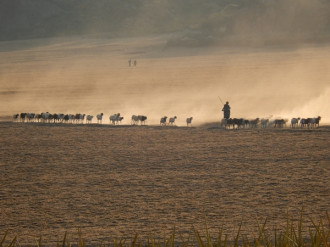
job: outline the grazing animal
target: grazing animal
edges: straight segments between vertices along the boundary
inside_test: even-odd
[[[64,118],[65,114],[61,113],[59,114],[58,115],[58,121],[62,123],[64,120]]]
[[[35,113],[26,113],[25,119],[26,118],[28,122],[29,120],[29,122],[33,120],[35,116]]]
[[[261,119],[260,124],[262,128],[264,128],[268,127],[269,121],[269,119]]]
[[[300,120],[300,124],[301,128],[308,127],[309,128],[310,123],[310,119],[308,118],[303,118],[301,119]]]
[[[191,127],[192,125],[192,123],[193,117],[190,117],[186,119],[187,127],[190,125]]]
[[[274,128],[278,127],[279,128],[283,128],[286,124],[287,120],[283,119],[275,119],[274,124]]]
[[[169,125],[175,125],[175,120],[178,118],[175,116],[170,118],[169,119]]]
[[[244,124],[243,122],[244,128],[246,128],[250,126],[250,121],[248,119],[244,119]]]
[[[117,120],[117,124],[120,123],[121,123],[121,121],[125,118],[121,116],[119,116]]]
[[[26,114],[28,113],[20,113],[20,118],[21,122],[25,122]]]
[[[145,124],[145,122],[147,119],[147,117],[143,115],[132,115],[131,120],[131,125],[134,125],[139,123],[139,121],[141,125]]]
[[[118,114],[111,115],[109,118],[110,122],[115,125],[117,123],[119,123],[117,122],[122,120],[120,120],[121,116],[120,118],[120,113],[116,113]]]
[[[220,125],[222,128],[226,128],[227,123],[227,119],[223,118],[220,123]]]
[[[253,128],[257,128],[259,122],[259,118],[255,118],[257,119],[250,120],[250,127]]]
[[[75,118],[76,117],[72,114],[69,114],[69,122],[72,123],[74,122]]]
[[[317,126],[318,128],[319,126],[319,122],[321,119],[321,117],[319,116],[316,118],[311,118],[310,123],[311,127],[314,128]]]
[[[64,120],[67,124],[70,119],[69,114],[67,114],[64,116]]]
[[[14,121],[18,121],[19,114],[14,114],[13,117]]]
[[[131,120],[131,125],[133,125],[138,124],[139,120],[139,117],[136,115],[132,115]]]
[[[160,124],[161,126],[165,126],[166,125],[167,117],[168,116],[165,116],[160,119]]]
[[[104,113],[101,113],[96,116],[97,118],[97,123],[98,123],[102,124],[103,114]],[[93,119],[93,116],[92,117]]]
[[[86,123],[92,123],[93,116],[91,115],[87,115],[86,119]]]
[[[291,128],[293,128],[297,127],[300,119],[300,117],[296,118],[292,118],[291,121],[291,126],[290,124]]]
[[[44,122],[49,121],[51,116],[49,115],[52,115],[48,112],[44,113],[41,113],[41,118],[43,121]]]
[[[83,114],[77,113],[74,118],[75,119],[77,123],[83,123],[85,116],[85,114]]]
[[[233,126],[234,129],[234,119],[230,118],[228,119],[224,118],[223,117],[221,125],[222,124],[226,130],[227,126],[230,130],[230,126]]]
[[[237,126],[237,130],[238,129],[243,126],[244,128],[246,124],[245,125],[245,120],[242,118],[234,118],[233,121],[233,127],[234,129],[236,125]]]
[[[59,121],[59,115],[55,113],[54,112],[53,117],[54,123]]]
[[[146,119],[147,121],[147,116],[142,115],[138,115],[138,122],[139,120],[141,125],[145,125]]]
[[[40,114],[36,114],[35,119],[38,121],[36,122],[40,122],[41,118],[42,120],[42,115]]]

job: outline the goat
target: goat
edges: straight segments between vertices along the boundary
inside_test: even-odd
[[[186,119],[187,127],[190,125],[191,127],[192,125],[192,123],[193,117],[190,117]]]

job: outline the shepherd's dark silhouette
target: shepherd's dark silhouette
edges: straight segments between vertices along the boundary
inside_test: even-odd
[[[229,102],[227,101],[222,110],[224,113],[224,119],[229,119],[230,117],[230,109]]]

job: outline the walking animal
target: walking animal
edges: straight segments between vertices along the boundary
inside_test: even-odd
[[[102,124],[103,114],[104,113],[101,113],[97,115],[97,123],[98,123]]]
[[[192,125],[192,121],[193,117],[190,117],[186,119],[187,127],[190,125],[191,127]]]
[[[115,124],[119,124],[117,123],[123,119],[124,118],[120,117],[120,113],[116,113],[118,114],[114,114],[109,117],[110,122],[115,125]]]
[[[169,120],[169,125],[175,125],[175,121],[177,118],[177,116],[173,116],[175,117],[171,117]]]
[[[92,123],[93,115],[87,115],[86,119],[86,123]]]
[[[165,126],[166,125],[167,117],[168,116],[165,116],[160,119],[160,124],[161,126]]]
[[[297,127],[300,119],[300,117],[296,118],[292,118],[291,121],[291,126],[290,124],[291,128],[293,128]]]

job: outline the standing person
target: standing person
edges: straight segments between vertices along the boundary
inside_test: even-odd
[[[134,66],[138,65],[137,64],[137,61],[135,59],[134,61]]]
[[[131,59],[128,60],[129,67],[131,67]]]
[[[229,102],[227,101],[222,110],[224,113],[224,119],[229,119],[230,117],[230,109]]]

